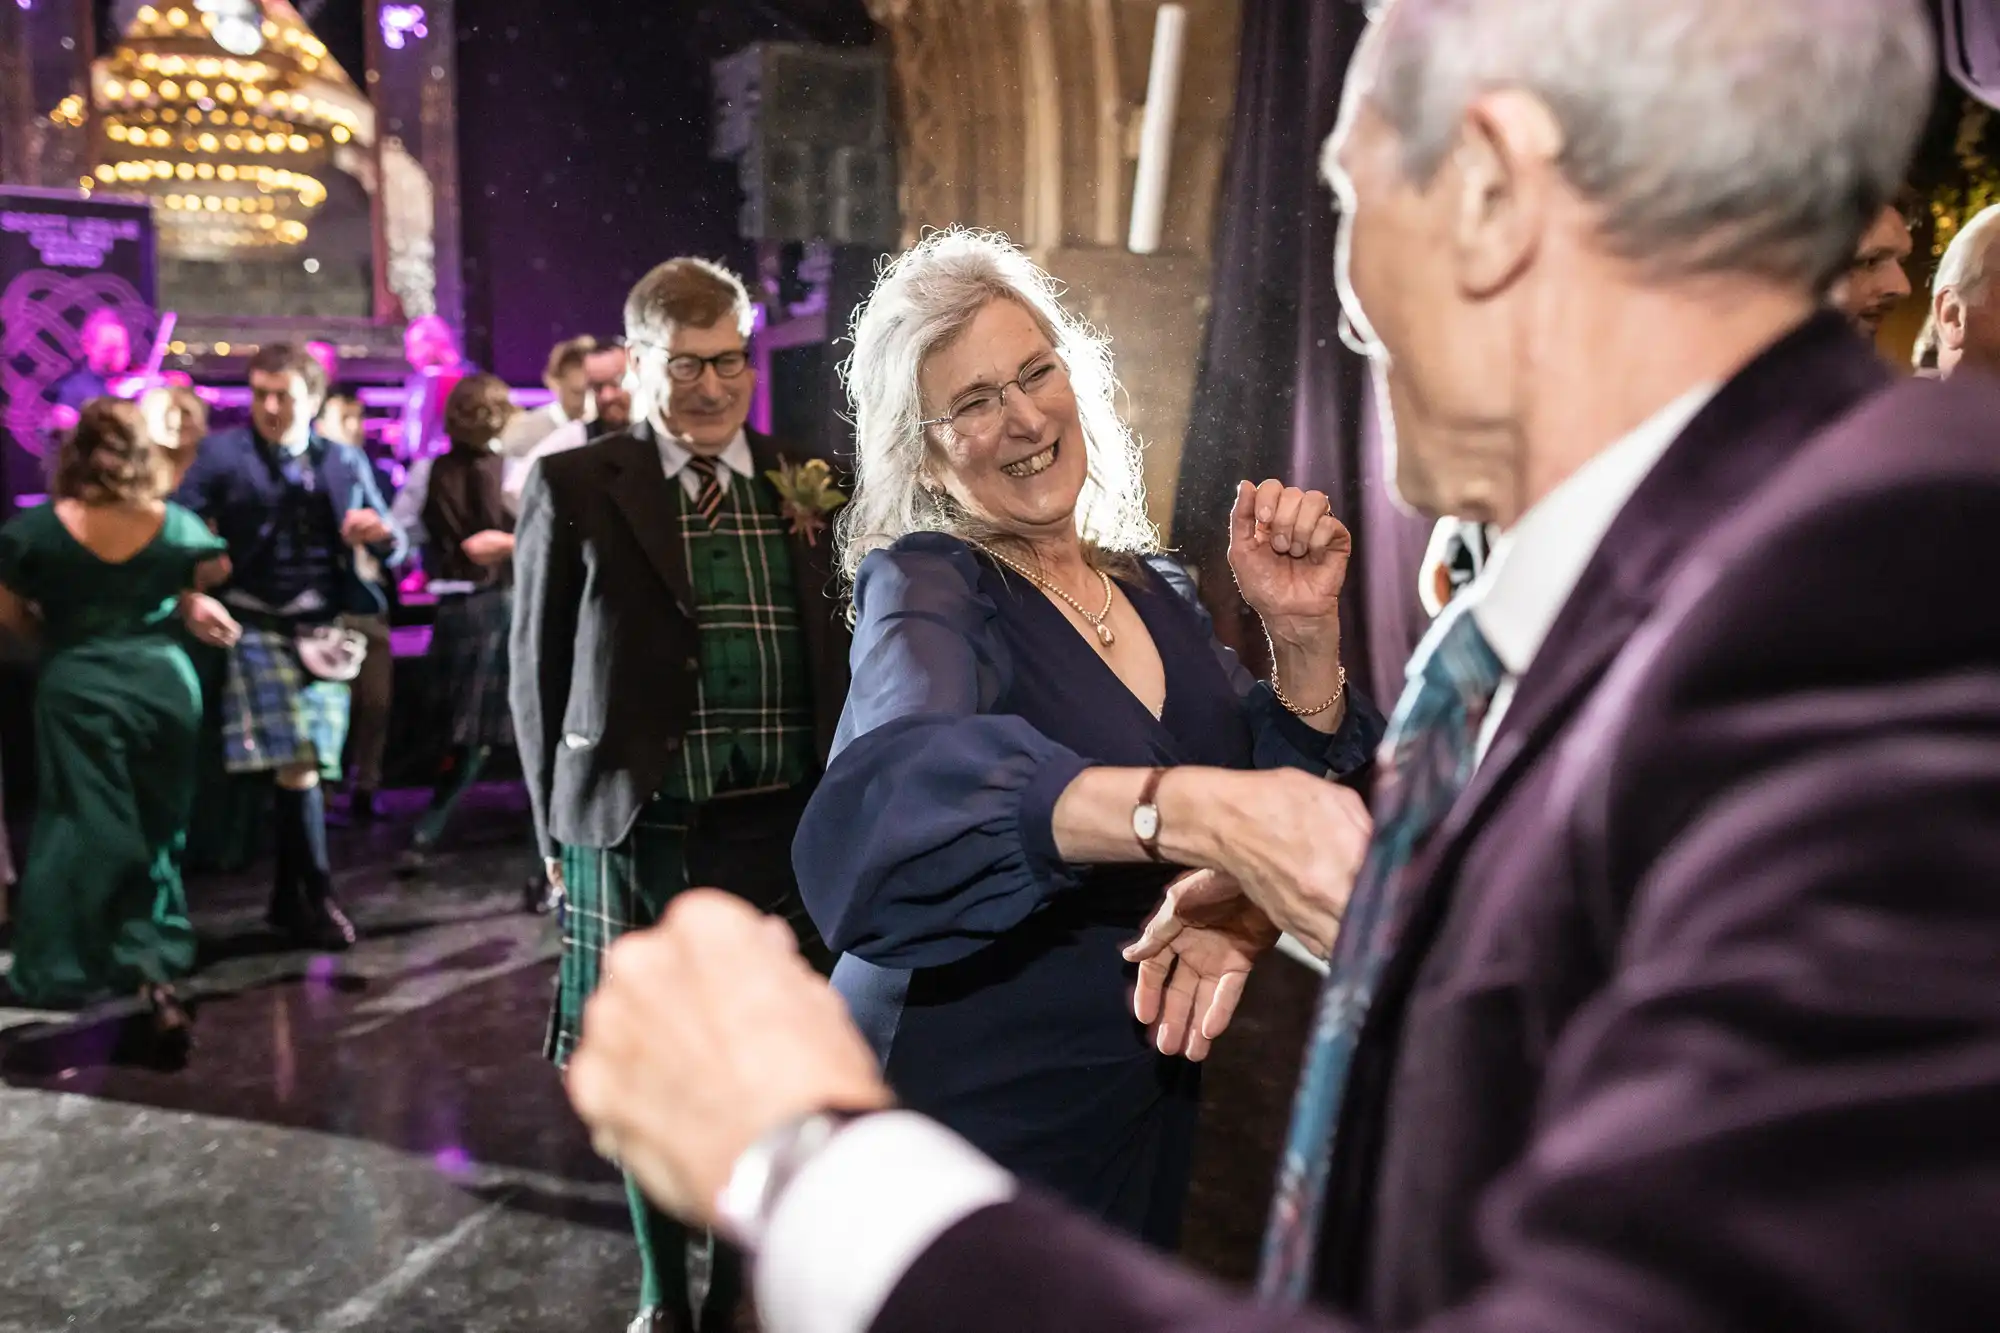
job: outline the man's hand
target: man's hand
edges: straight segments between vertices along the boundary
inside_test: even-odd
[[[193,637],[204,644],[226,648],[232,646],[241,638],[241,627],[222,603],[205,594],[196,592],[183,595],[179,608],[183,620]]]
[[[498,530],[483,530],[467,537],[461,543],[461,550],[472,562],[483,567],[498,565],[512,556],[515,542],[512,534]]]
[[[560,858],[550,857],[544,859],[545,871],[548,883],[559,891],[566,893],[566,887]]]
[[[348,510],[343,520],[341,532],[343,541],[350,547],[358,547],[374,545],[391,540],[392,529],[386,520],[373,509]]]
[[[1193,1062],[1204,1059],[1212,1044],[1229,1026],[1255,959],[1277,942],[1280,932],[1229,876],[1210,870],[1194,870],[1174,880],[1141,938],[1123,952],[1126,960],[1140,964],[1134,996],[1134,1015],[1153,1032],[1156,1047],[1164,1054],[1181,1054]]]
[[[659,927],[623,937],[606,956],[604,979],[585,1010],[582,1040],[567,1069],[569,1095],[599,1151],[633,1174],[657,1204],[696,1225],[712,1223],[715,1200],[743,1152],[761,1137],[790,1120],[829,1107],[866,1111],[892,1102],[873,1055],[849,1019],[841,999],[798,955],[790,926],[720,891],[696,888],[676,897]]]
[[[1358,794],[1346,787],[1291,768],[1249,773],[1229,773],[1204,786],[1199,804],[1191,799],[1185,810],[1163,805],[1163,823],[1170,829],[1184,821],[1199,826],[1199,864],[1226,872],[1279,929],[1294,936],[1317,957],[1328,958],[1349,895],[1372,836],[1372,820]],[[1162,785],[1162,802],[1177,799],[1172,782]]]

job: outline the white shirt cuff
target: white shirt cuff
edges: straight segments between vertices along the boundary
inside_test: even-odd
[[[891,1112],[864,1118],[846,1128],[790,1182],[776,1203],[755,1265],[754,1288],[765,1333],[864,1333],[910,1267],[946,1231],[973,1212],[1014,1197],[1015,1180],[957,1135],[912,1112]]]

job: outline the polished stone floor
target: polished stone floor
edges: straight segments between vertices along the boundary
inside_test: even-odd
[[[186,1068],[164,1073],[133,1059],[119,1009],[74,1016],[0,1010],[0,1333],[333,1333],[352,1329],[404,1333],[608,1333],[623,1328],[636,1292],[636,1267],[617,1179],[592,1153],[539,1049],[557,949],[552,924],[518,911],[518,886],[528,863],[525,808],[515,788],[481,788],[446,853],[421,880],[393,877],[412,808],[370,830],[334,834],[340,885],[365,940],[345,956],[284,952],[260,929],[263,873],[199,878],[190,887],[204,941],[204,969],[188,989],[198,1004],[198,1046]],[[1189,1260],[1233,1279],[1249,1274],[1312,984],[1298,965],[1275,957],[1253,983],[1236,1033],[1217,1050],[1186,1233]]]

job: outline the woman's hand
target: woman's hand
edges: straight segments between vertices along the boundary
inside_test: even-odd
[[[1140,939],[1124,951],[1125,960],[1140,964],[1133,1002],[1135,1018],[1149,1027],[1158,1051],[1200,1062],[1230,1023],[1255,960],[1276,943],[1280,931],[1227,874],[1197,869],[1175,879]]]
[[[180,612],[184,622],[197,640],[208,645],[226,648],[232,646],[241,638],[241,627],[222,603],[202,593],[188,593],[181,598]]]
[[[1271,479],[1257,486],[1241,481],[1232,515],[1229,560],[1243,597],[1262,619],[1274,641],[1313,652],[1338,639],[1338,605],[1352,550],[1352,534],[1331,514],[1327,497],[1320,491],[1303,491]]]

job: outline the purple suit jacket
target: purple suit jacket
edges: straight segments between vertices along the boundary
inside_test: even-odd
[[[1528,673],[1478,774],[1412,872],[1421,876],[1410,925],[1366,1029],[1343,1119],[1317,1287],[1323,1305],[1367,1327],[1562,1331],[1838,1329],[1887,1333],[1989,1328],[2000,1293],[2000,921],[2000,618],[1989,580],[2000,527],[2000,391],[1975,377],[1900,384],[1830,316],[1785,338],[1725,386],[1669,450],[1615,522]],[[875,1333],[930,1329],[1302,1330],[1339,1324],[1254,1310],[1027,1198],[968,1217],[920,1258],[882,1310]]]

